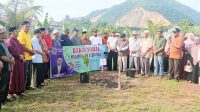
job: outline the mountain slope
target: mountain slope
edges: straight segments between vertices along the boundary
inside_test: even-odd
[[[137,8],[142,8],[147,11],[152,11],[150,12],[158,13],[171,23],[175,23],[182,19],[189,19],[195,23],[198,24],[200,24],[200,12],[198,12],[174,0],[133,0],[128,0],[118,5],[116,5],[108,9],[106,9],[95,11],[85,17],[92,21],[95,17],[96,19],[96,20],[92,22],[101,21],[102,21],[110,23],[116,23],[121,19],[132,11]],[[135,18],[133,14],[132,16],[128,17],[131,19],[133,19]]]
[[[116,25],[120,27],[128,26],[129,27],[141,27],[139,28],[146,27],[147,25],[147,21],[149,21],[149,20],[153,22],[154,23],[159,23],[163,25],[164,26],[168,26],[172,24],[168,21],[168,20],[158,13],[150,11],[148,11],[142,8],[138,8],[131,10],[129,13],[116,22]],[[135,17],[133,18],[130,17]]]

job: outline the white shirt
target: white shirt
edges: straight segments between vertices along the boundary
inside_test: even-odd
[[[102,38],[98,36],[96,37],[92,36],[88,39],[91,41],[91,45],[102,45]]]
[[[140,55],[140,39],[136,38],[136,39],[132,37],[130,37],[129,40],[129,44],[130,56],[132,56],[139,57]],[[132,53],[132,51],[135,51],[137,53]]]
[[[107,41],[107,42],[111,48],[116,49],[117,50],[117,46],[118,38],[116,37],[109,37]],[[117,52],[118,51],[116,51],[116,52]]]
[[[58,74],[60,74],[61,70],[61,65],[57,65],[58,70]]]
[[[40,43],[39,45],[39,41],[37,37],[35,35],[32,39],[32,44],[33,50],[36,50],[42,52],[42,49]],[[32,62],[35,63],[43,63],[43,60],[42,55],[36,53],[36,54],[32,56]]]
[[[152,41],[150,37],[146,38],[142,38],[140,42],[140,49],[142,54],[146,52],[148,49],[152,48],[153,41]],[[145,58],[151,58],[151,50],[149,50],[145,56]]]

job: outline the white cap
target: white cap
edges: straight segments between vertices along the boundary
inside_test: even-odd
[[[7,32],[6,31],[5,27],[4,27],[0,25],[0,34]]]
[[[149,30],[145,30],[144,33],[149,33]]]
[[[133,30],[132,33],[133,34],[137,34],[137,31]]]
[[[120,36],[120,34],[118,33],[116,33],[116,36]]]
[[[59,31],[58,30],[54,30],[53,33],[54,34],[58,33]]]
[[[187,33],[186,32],[185,37],[191,38],[194,38],[194,34],[192,33]]]

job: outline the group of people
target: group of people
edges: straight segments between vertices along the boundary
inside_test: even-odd
[[[14,27],[9,27],[9,38],[7,39],[6,35],[6,31],[4,27],[0,26],[0,104],[3,104],[7,101],[11,101],[24,95],[25,90],[32,90],[36,88],[40,88],[48,84],[48,79],[50,76],[50,51],[52,47],[57,46],[69,46],[92,45],[103,45],[107,46],[108,50],[107,59],[107,67],[109,71],[113,71],[118,70],[125,72],[129,69],[134,69],[142,76],[150,76],[150,66],[153,59],[154,65],[154,76],[160,76],[162,79],[164,76],[164,71],[168,73],[168,80],[175,79],[179,81],[180,78],[196,83],[198,83],[199,72],[200,54],[200,38],[195,36],[191,33],[189,33],[184,36],[180,35],[180,29],[175,27],[173,31],[174,35],[165,37],[163,35],[163,31],[158,29],[156,37],[154,40],[149,36],[149,31],[145,30],[140,36],[137,31],[133,31],[131,37],[127,38],[126,34],[123,33],[121,34],[113,30],[110,36],[108,32],[103,32],[102,38],[96,29],[92,30],[92,36],[88,38],[87,31],[82,31],[82,35],[81,39],[79,35],[79,31],[76,27],[72,30],[72,34],[70,37],[70,30],[65,28],[61,34],[60,34],[59,30],[47,28],[40,28],[34,30],[34,35],[32,38],[29,32],[30,28],[30,21],[24,21],[21,25],[20,31],[18,33],[18,28]],[[193,72],[191,73],[184,72],[184,66],[189,60],[193,66]]]
[[[12,101],[23,96],[25,91],[28,90],[33,90],[36,88],[40,88],[48,84],[48,80],[50,76],[50,61],[49,63],[50,55],[50,50],[53,45],[52,43],[51,34],[52,30],[48,28],[47,29],[43,28],[36,29],[34,32],[34,36],[32,38],[29,32],[30,28],[30,23],[29,21],[25,21],[23,22],[22,22],[20,31],[18,33],[18,28],[14,27],[10,27],[8,31],[9,37],[7,39],[5,27],[1,26],[0,27],[0,105],[3,104],[8,101]]]
[[[180,32],[182,31],[178,28],[173,28],[173,35],[171,35],[164,37],[162,29],[157,31],[155,39],[151,38],[147,29],[140,35],[137,31],[133,31],[131,37],[127,38],[126,34],[121,34],[113,30],[109,36],[109,32],[103,32],[103,35],[98,35],[100,34],[96,29],[92,30],[92,36],[90,37],[87,36],[87,31],[82,31],[82,38],[78,37],[79,30],[75,28],[72,32],[72,36],[69,38],[69,29],[64,30],[61,36],[59,36],[58,30],[54,30],[53,33],[56,37],[53,41],[53,46],[67,46],[90,45],[106,45],[108,49],[107,60],[107,67],[109,71],[116,70],[120,70],[125,73],[129,69],[135,69],[138,75],[150,77],[150,70],[151,62],[153,62],[154,67],[153,72],[154,76],[160,76],[162,80],[165,71],[168,75],[168,80],[175,79],[178,81],[181,79],[186,79],[191,82],[198,83],[199,72],[200,52],[200,37],[195,37],[194,34],[190,33],[183,35]],[[184,67],[189,60],[192,63],[193,71],[188,73],[184,71]]]

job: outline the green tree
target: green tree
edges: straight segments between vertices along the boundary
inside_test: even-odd
[[[193,26],[192,28],[191,26],[190,32],[194,33],[195,36],[200,36],[200,26]]]
[[[31,20],[37,16],[41,14],[42,10],[42,7],[40,6],[36,6],[34,5],[34,1],[32,0],[8,0],[5,4],[1,4],[0,7],[1,11],[0,13],[4,15],[3,16],[1,15],[0,17],[5,18],[6,18],[6,25],[9,26],[19,26],[22,21],[27,20]]]
[[[190,20],[184,19],[182,21],[181,19],[178,23],[178,25],[181,29],[181,33],[182,32],[184,36],[186,34],[184,33],[190,32],[191,32],[191,31],[193,24]]]

